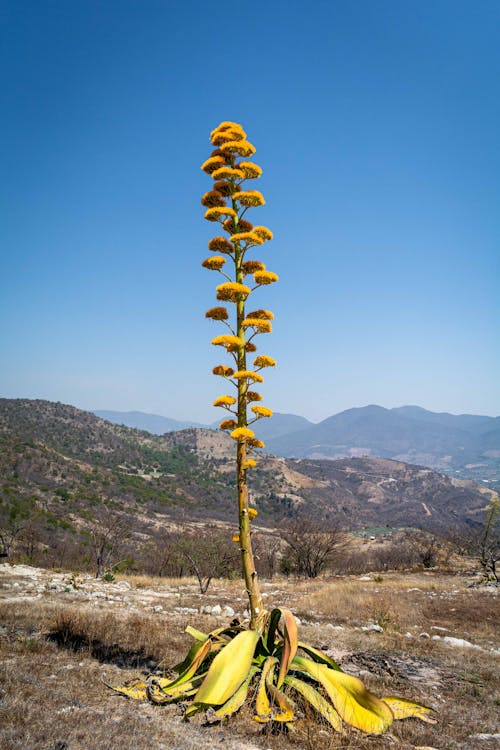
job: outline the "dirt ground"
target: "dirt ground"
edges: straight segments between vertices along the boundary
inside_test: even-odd
[[[109,690],[104,683],[118,684],[179,662],[192,642],[183,630],[190,624],[205,632],[245,614],[244,590],[240,581],[215,581],[204,596],[194,581],[125,576],[110,583],[77,574],[18,566],[0,565],[0,749],[5,750],[131,750],[139,747],[154,750],[202,750],[221,747],[225,750],[331,750],[335,748],[489,750],[500,747],[500,688],[499,587],[479,585],[471,576],[443,574],[437,571],[346,577],[312,581],[276,579],[262,584],[267,607],[288,606],[300,620],[300,638],[328,652],[348,672],[358,676],[378,695],[398,694],[435,708],[439,722],[432,726],[413,719],[395,722],[387,735],[370,738],[351,728],[339,735],[307,713],[291,735],[266,733],[246,708],[226,724],[205,725],[203,717],[185,723],[179,706],[155,706],[126,699]]]

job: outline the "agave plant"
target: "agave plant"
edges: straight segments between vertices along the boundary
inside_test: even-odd
[[[209,240],[210,256],[203,261],[202,266],[223,275],[225,280],[215,288],[217,300],[231,304],[231,311],[225,306],[216,306],[207,311],[206,317],[225,325],[229,331],[212,339],[212,345],[224,348],[231,358],[231,364],[218,364],[212,371],[231,385],[234,394],[222,394],[213,403],[231,414],[219,424],[236,441],[236,465],[238,496],[238,532],[232,539],[240,545],[243,575],[249,602],[249,624],[245,626],[235,619],[230,625],[205,634],[189,626],[186,630],[195,640],[185,659],[172,669],[176,676],[170,679],[152,676],[146,681],[137,680],[113,689],[131,698],[146,699],[158,704],[184,702],[186,719],[201,711],[206,711],[208,721],[219,721],[237,712],[249,699],[254,700],[254,718],[258,723],[285,724],[290,730],[301,713],[296,704],[307,703],[337,731],[342,731],[343,722],[371,734],[380,734],[390,726],[393,720],[413,716],[432,723],[433,709],[392,695],[380,699],[368,691],[360,680],[347,674],[326,654],[298,640],[297,622],[289,609],[276,608],[269,612],[263,606],[251,543],[251,523],[258,511],[249,504],[247,473],[257,464],[253,454],[264,445],[249,427],[260,419],[272,417],[272,410],[258,403],[263,399],[253,386],[263,381],[262,370],[277,363],[268,355],[256,355],[249,370],[246,355],[256,353],[255,336],[272,331],[273,313],[264,308],[246,312],[247,298],[259,288],[276,282],[279,278],[260,261],[248,257],[251,251],[274,238],[272,232],[265,226],[255,226],[244,217],[249,209],[264,205],[264,199],[260,191],[244,189],[243,182],[261,177],[262,168],[247,159],[256,152],[240,124],[224,121],[210,135],[215,149],[201,168],[214,179],[213,189],[202,196],[206,219],[220,224],[224,233]],[[247,285],[249,276],[253,278],[253,287]]]

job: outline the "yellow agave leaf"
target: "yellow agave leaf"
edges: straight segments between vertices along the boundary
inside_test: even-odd
[[[434,709],[396,696],[388,696],[381,699],[384,702],[389,706],[393,713],[395,719],[402,719],[412,717],[418,718],[425,722],[433,724],[437,723],[436,719],[429,714],[435,713]]]
[[[195,693],[201,684],[207,672],[203,674],[194,676],[189,680],[173,685],[171,680],[160,678],[150,679],[148,683],[147,690],[148,697],[155,703],[166,703],[178,701]]]
[[[247,677],[252,664],[252,660],[256,645],[259,639],[259,634],[255,631],[247,630],[239,633],[226,645],[221,649],[214,659],[205,678],[194,699],[194,705],[222,705],[233,695]]]
[[[247,677],[242,684],[231,697],[231,698],[218,709],[212,712],[212,716],[216,717],[219,720],[233,714],[241,708],[245,701],[248,693],[250,682],[258,670],[257,666],[252,666]]]
[[[208,635],[188,625],[185,629],[185,632],[193,637],[195,640],[204,642],[208,637]]]
[[[278,661],[276,657],[270,656],[265,659],[263,664],[256,697],[256,714],[254,718],[257,722],[262,723],[270,721],[272,717],[271,705],[268,696],[266,688],[266,682],[270,674],[271,679]]]
[[[303,696],[310,705],[328,721],[337,732],[342,732],[342,722],[337,712],[329,702],[311,685],[288,674],[285,678],[285,683]]]
[[[180,666],[180,667],[185,666],[184,670],[177,677],[162,688],[166,692],[172,691],[171,689],[188,681],[193,677],[200,666],[211,650],[213,645],[211,640],[208,639],[203,643],[196,642],[188,654],[188,656]],[[194,648],[194,653],[190,658],[190,655]]]
[[[347,723],[369,734],[381,734],[390,726],[393,720],[393,714],[388,705],[367,690],[359,679],[302,657],[295,657],[292,667],[304,672],[314,678],[323,686],[339,715]]]
[[[326,664],[327,665],[334,670],[343,671],[337,663],[323,652],[319,650],[314,648],[309,645],[299,641],[298,644],[298,648],[304,651],[311,657],[313,661]]]
[[[277,688],[266,678],[266,685],[270,695],[275,705],[279,707],[279,711],[272,710],[272,720],[275,721],[289,723],[295,719],[294,708],[289,700],[282,691]]]
[[[173,703],[186,699],[195,694],[199,685],[199,680],[197,685],[193,686],[192,682],[186,682],[179,686],[170,693],[165,692],[155,679],[148,683],[147,690],[147,696],[154,704],[163,705]]]
[[[136,700],[147,700],[148,697],[147,692],[147,683],[140,680],[133,680],[123,686],[108,686],[116,692]]]

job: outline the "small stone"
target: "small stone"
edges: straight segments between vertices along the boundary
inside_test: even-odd
[[[200,613],[203,614],[208,614],[208,615],[212,613],[212,606],[208,605],[204,605],[200,607]]]
[[[222,608],[219,603],[218,605],[213,606],[211,612],[212,615],[218,615],[222,614]]]
[[[235,613],[234,609],[231,607],[227,605],[223,608],[222,612],[224,616],[230,617],[234,617]]]
[[[379,625],[375,623],[371,623],[366,626],[362,626],[361,628],[363,631],[374,632],[383,632],[383,628]]]
[[[427,632],[423,632],[419,634],[420,639],[421,638],[430,638],[430,636]]]
[[[164,612],[163,611],[163,607],[160,605],[158,605],[153,607],[153,612],[158,613]]]

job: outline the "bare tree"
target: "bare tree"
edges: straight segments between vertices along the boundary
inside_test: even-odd
[[[117,514],[104,507],[96,514],[96,517],[89,530],[88,541],[96,571],[96,578],[101,577],[106,571],[113,567],[113,561],[120,552],[125,540],[130,534],[130,532],[127,521]]]
[[[315,578],[332,563],[335,555],[342,545],[342,534],[338,528],[331,527],[327,530],[323,529],[319,524],[305,520],[296,520],[289,523],[286,528],[283,537],[288,547],[288,557],[291,567],[291,571],[300,576]]]
[[[231,542],[228,534],[208,526],[200,533],[185,533],[179,536],[177,546],[179,557],[184,560],[187,568],[197,579],[199,585],[200,593],[205,594],[213,578],[218,577],[232,577],[237,574],[240,563],[239,553],[235,544]]]

